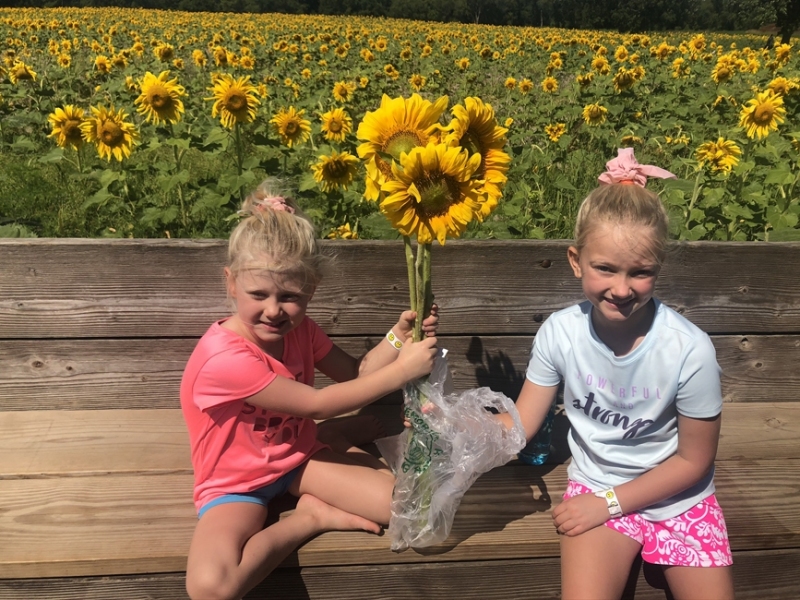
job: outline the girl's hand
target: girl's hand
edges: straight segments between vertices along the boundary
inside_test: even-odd
[[[605,523],[610,517],[606,501],[591,494],[587,493],[569,498],[554,508],[553,513],[553,519],[556,529],[559,534],[570,536],[577,536]]]
[[[434,364],[434,360],[438,350],[436,346],[437,340],[435,337],[428,337],[423,340],[415,343],[410,341],[406,341],[400,350],[397,360],[401,367],[405,375],[407,382],[416,379],[431,372]]]
[[[403,341],[411,339],[417,312],[408,310],[402,313],[398,322],[392,329],[395,333]],[[435,336],[438,328],[438,305],[433,304],[431,308],[431,314],[422,322],[422,328],[424,335],[428,337]]]

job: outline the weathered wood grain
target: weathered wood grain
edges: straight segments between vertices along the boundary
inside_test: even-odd
[[[185,566],[186,555],[195,520],[191,499],[191,475],[169,475],[140,476],[109,475],[58,479],[25,479],[0,481],[0,530],[4,536],[0,551],[0,574],[5,578],[48,577],[181,571]],[[567,471],[563,465],[538,467],[521,465],[498,468],[480,478],[464,497],[453,524],[452,534],[444,544],[421,551],[408,551],[398,555],[389,551],[389,538],[354,532],[329,532],[310,541],[284,563],[288,566],[326,566],[484,560],[558,556],[558,541],[549,512],[564,491]],[[796,501],[797,490],[786,482],[800,481],[800,458],[719,464],[717,472],[717,495],[724,509],[733,548],[739,550],[793,548],[800,546],[800,507]]]
[[[543,559],[478,561],[375,566],[287,568],[277,570],[247,596],[245,600],[264,600],[271,597],[286,600],[450,600],[454,598],[473,600],[500,597],[505,600],[560,599],[560,561],[556,557]],[[111,598],[123,598],[127,600],[185,600],[184,573],[166,573],[157,575],[96,577],[59,579],[0,580],[0,600],[107,600]],[[800,597],[800,581],[796,575],[800,567],[800,550],[782,551],[734,552],[734,583],[738,600],[783,600]],[[654,567],[646,565],[635,570],[635,584],[625,592],[622,600],[664,600],[663,582]],[[764,583],[765,573],[769,573],[769,586]]]
[[[100,476],[106,473],[119,475],[154,474],[192,474],[188,435],[179,409],[111,409],[78,411],[18,411],[0,412],[0,479],[49,478]],[[725,406],[717,461],[747,461],[767,459],[800,458],[800,402],[790,403],[738,403]],[[366,408],[361,412],[376,415],[390,434],[403,430],[398,407],[379,405]],[[556,420],[552,464],[568,461],[569,455],[566,440],[567,420],[560,414]]]
[[[159,240],[0,240],[0,338],[126,337],[200,336],[211,321],[227,313],[221,274],[225,250],[223,241]],[[454,241],[434,249],[433,270],[434,289],[443,314],[441,334],[532,334],[547,315],[582,298],[579,286],[565,260],[567,241],[480,241]],[[710,333],[800,333],[800,243],[745,243],[697,242],[683,245],[669,257],[659,281],[658,296]],[[329,241],[324,246],[338,257],[335,266],[319,288],[309,311],[331,334],[381,334],[407,304],[405,264],[401,242]]]
[[[193,339],[79,340],[7,340],[0,345],[0,410],[68,410],[122,408],[173,408],[179,406],[179,384],[186,362],[197,342]],[[800,361],[800,335],[762,336],[713,336],[722,371],[723,394],[726,402],[755,401],[790,401],[800,398],[800,370],[794,368]],[[528,336],[441,336],[440,345],[449,349],[449,361],[456,389],[463,390],[486,385],[515,398],[521,388],[533,338]],[[383,338],[337,337],[334,341],[356,357]],[[398,404],[400,396],[395,394],[383,401]],[[323,386],[332,383],[321,375],[316,384]]]

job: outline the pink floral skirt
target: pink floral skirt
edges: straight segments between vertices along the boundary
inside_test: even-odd
[[[682,514],[672,518],[656,522],[648,521],[636,512],[609,519],[605,525],[635,540],[642,545],[641,555],[645,562],[662,565],[701,567],[719,567],[732,565],[732,556],[726,527],[722,511],[713,494]],[[564,500],[582,494],[592,493],[591,489],[577,482],[570,481],[564,495]]]

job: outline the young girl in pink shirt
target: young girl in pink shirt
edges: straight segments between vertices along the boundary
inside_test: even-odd
[[[430,372],[437,351],[435,333],[438,321],[435,308],[422,325],[428,337],[415,344],[409,340],[416,313],[405,311],[384,340],[358,360],[336,346],[305,312],[320,279],[323,260],[312,223],[300,212],[291,199],[274,193],[266,181],[243,203],[243,218],[231,235],[225,276],[228,295],[235,309],[231,317],[214,323],[199,341],[185,369],[181,387],[181,405],[189,432],[195,477],[194,498],[199,518],[188,555],[187,590],[192,598],[238,598],[254,587],[306,539],[328,530],[362,530],[378,533],[389,520],[394,477],[382,462],[354,446],[369,441],[379,432],[373,423],[361,423],[360,431],[316,425],[315,421],[356,410]],[[270,499],[287,492],[299,498],[295,512],[264,529]],[[313,387],[316,368],[337,383],[320,390]]]

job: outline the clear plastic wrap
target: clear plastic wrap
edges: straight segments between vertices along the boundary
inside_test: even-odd
[[[412,426],[399,435],[377,441],[378,448],[394,472],[396,479],[392,502],[392,514],[388,532],[393,551],[430,546],[444,541],[449,535],[455,514],[464,494],[480,475],[515,458],[526,442],[524,430],[513,401],[503,394],[486,387],[470,390],[460,394],[449,394],[449,372],[446,359],[446,351],[442,351],[429,378],[408,383],[404,391],[405,414]],[[509,429],[494,417],[492,413],[510,413],[515,426]]]

